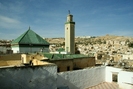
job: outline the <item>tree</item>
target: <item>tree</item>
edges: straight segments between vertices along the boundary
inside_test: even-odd
[[[133,49],[133,42],[130,42],[128,45],[128,47],[132,47]]]
[[[75,43],[75,54],[80,54],[80,50],[79,52],[77,45]]]

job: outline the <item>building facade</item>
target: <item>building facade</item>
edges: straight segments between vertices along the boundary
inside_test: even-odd
[[[47,62],[52,63],[56,64],[58,68],[57,69],[58,72],[68,71],[77,70],[89,67],[94,67],[95,65],[95,57],[92,57],[81,54],[52,54],[44,53],[44,57],[46,57],[49,59],[45,61],[49,61]]]

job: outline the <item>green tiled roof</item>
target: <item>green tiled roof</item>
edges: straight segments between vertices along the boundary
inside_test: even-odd
[[[14,40],[13,40],[11,44],[31,44],[44,45],[48,45],[50,44],[46,41],[40,36],[33,31],[29,28],[27,31],[20,36]]]
[[[54,54],[53,57],[53,59],[63,59],[64,57],[63,56],[65,55],[61,54]]]
[[[73,58],[79,58],[88,57],[88,56],[81,54],[72,54],[74,55],[69,55]]]
[[[64,48],[60,48],[56,50],[59,52],[62,52],[66,50]]]
[[[44,57],[48,57],[46,58],[51,59],[53,58],[53,54],[47,53],[43,53]]]
[[[47,53],[43,53],[44,56],[51,60],[61,60],[72,59],[79,58],[90,57],[82,54],[53,54]]]

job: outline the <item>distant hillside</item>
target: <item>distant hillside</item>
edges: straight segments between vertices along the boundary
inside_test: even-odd
[[[104,35],[106,36],[101,36],[89,38],[79,38],[81,37],[75,38],[75,42],[78,43],[84,43],[82,44],[87,43],[85,44],[90,43],[96,43],[94,44],[101,42],[99,43],[103,43],[108,40],[112,40],[116,41],[114,40],[119,41],[133,41],[133,38],[131,37],[120,36],[110,35]],[[54,44],[64,44],[65,40],[65,38],[46,38],[45,41],[46,39],[49,43]],[[98,41],[98,42],[97,43],[97,41]]]
[[[100,36],[95,38],[97,39],[110,40],[116,40],[123,41],[128,40],[133,41],[133,38],[132,37],[120,36],[110,35],[106,35],[104,36]]]

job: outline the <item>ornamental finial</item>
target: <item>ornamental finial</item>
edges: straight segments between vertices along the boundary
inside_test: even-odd
[[[70,10],[68,10],[69,15],[70,14]]]

